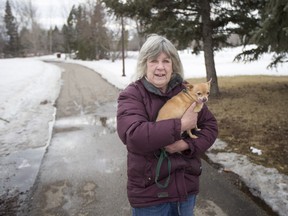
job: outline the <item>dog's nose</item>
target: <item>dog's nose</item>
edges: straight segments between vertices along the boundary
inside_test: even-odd
[[[207,98],[203,98],[202,101],[203,103],[207,102]]]

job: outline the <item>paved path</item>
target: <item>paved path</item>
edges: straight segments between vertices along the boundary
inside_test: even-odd
[[[74,64],[54,63],[65,70],[62,75],[63,83],[62,89],[57,102],[57,117],[51,142],[44,156],[28,205],[27,215],[32,216],[91,216],[98,215],[113,216],[130,215],[130,206],[127,200],[126,191],[126,150],[115,132],[115,124],[116,101],[119,91],[111,85],[106,82],[96,73],[84,67]],[[198,198],[195,216],[245,216],[249,215],[258,216],[268,215],[260,208],[245,194],[240,191],[223,175],[204,161],[204,170],[201,179],[201,192]]]

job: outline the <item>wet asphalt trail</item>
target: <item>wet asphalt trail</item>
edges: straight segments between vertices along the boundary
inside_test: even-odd
[[[56,120],[53,132],[53,136],[50,144],[43,159],[37,179],[29,202],[29,208],[27,215],[33,216],[56,215],[86,216],[91,215],[130,215],[130,207],[127,200],[126,191],[126,150],[124,146],[118,138],[115,132],[116,118],[115,120],[116,105],[116,101],[118,94],[118,90],[106,82],[96,73],[82,66],[71,64],[57,63],[56,65],[64,69],[62,76],[63,82],[60,95],[56,104],[57,109]]]

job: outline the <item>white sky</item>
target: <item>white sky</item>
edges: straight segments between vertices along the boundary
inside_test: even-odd
[[[56,25],[60,27],[65,23],[68,17],[70,11],[73,5],[77,6],[81,3],[86,3],[90,1],[92,2],[94,0],[9,0],[10,4],[13,9],[17,7],[20,7],[27,3],[31,2],[33,7],[36,8],[37,14],[37,20],[43,27],[48,28],[51,26],[53,27]],[[4,13],[5,9],[6,0],[2,0],[4,1],[0,1],[0,13],[1,17]],[[15,17],[17,12],[13,11]]]
[[[42,25],[47,27],[52,26],[56,26],[54,25],[61,26],[66,22],[68,16],[71,9],[74,4],[77,5],[80,3],[86,2],[86,0],[31,0],[33,5],[37,8],[37,10],[39,17],[39,21]],[[26,0],[24,1],[28,1],[30,0]]]
[[[53,105],[60,91],[61,85],[61,69],[55,66],[32,58],[20,59],[0,59],[0,118],[0,139],[5,147],[3,151],[11,151],[4,157],[0,157],[0,161],[5,160],[10,161],[9,157],[13,157],[13,151],[21,146],[21,143],[28,143],[34,147],[43,142],[47,136],[51,136],[48,130],[48,123],[53,121],[53,115],[55,118],[55,108]],[[287,215],[288,207],[288,176],[281,174],[275,169],[270,169],[251,163],[245,156],[232,153],[221,153],[215,154],[207,152],[212,161],[220,163],[225,167],[238,174],[252,190],[256,194],[259,196],[281,216]],[[215,61],[218,76],[257,75],[288,76],[288,64],[284,64],[276,70],[269,70],[266,68],[272,58],[270,54],[265,55],[260,61],[246,64],[232,62],[234,56],[241,51],[241,47],[236,48],[228,48],[215,53]],[[64,61],[83,65],[97,72],[106,80],[120,89],[125,88],[130,82],[135,69],[136,63],[137,52],[129,53],[129,57],[125,60],[126,68],[126,77],[122,77],[122,61],[118,60],[113,63],[107,60],[95,61],[65,60],[63,54],[61,59],[57,59],[55,55],[42,57],[41,59],[60,61]],[[193,56],[187,51],[180,51],[180,57],[184,67],[186,78],[201,77],[205,77],[204,57],[202,52],[199,56]],[[23,173],[27,172],[33,165],[32,159],[22,154],[13,164],[15,171],[12,176],[6,176],[5,167],[0,167],[0,176],[4,179],[9,177],[12,182],[16,180]],[[219,139],[213,148],[225,145]],[[6,181],[2,183],[0,177],[0,185],[6,184]],[[68,136],[64,139],[68,140],[72,138]],[[40,105],[44,101],[48,103]],[[79,117],[86,117],[83,114]]]

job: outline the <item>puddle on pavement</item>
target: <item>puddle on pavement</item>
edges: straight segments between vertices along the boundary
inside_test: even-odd
[[[22,193],[28,191],[33,185],[35,180],[44,154],[47,147],[40,147],[42,148],[28,149],[12,153],[8,156],[1,158],[0,162],[2,167],[0,171],[0,186],[1,184],[0,193],[1,195],[15,191]]]
[[[59,164],[59,167],[63,166],[63,169],[71,166],[75,169],[80,169],[88,163],[93,163],[93,169],[98,172],[104,174],[104,173],[109,174],[119,171],[119,163],[123,161],[124,164],[126,157],[122,158],[123,157],[119,152],[124,148],[122,144],[114,146],[113,145],[118,137],[116,134],[116,102],[111,103],[102,104],[97,107],[94,113],[86,114],[79,114],[74,116],[58,118],[53,126],[54,134],[52,142],[49,148],[50,157],[54,159],[50,161],[62,161],[62,164]],[[54,149],[57,154],[53,155]],[[108,144],[110,147],[106,148]]]
[[[99,131],[99,135],[101,135],[109,133],[115,133],[116,131],[116,108],[117,104],[114,102],[110,103],[99,105],[93,114],[82,114],[75,116],[60,118],[57,119],[54,126],[54,132],[56,133],[63,132],[76,131],[88,126],[94,126],[98,127]]]
[[[126,158],[123,154],[119,154],[124,147],[121,143],[117,144],[115,140],[118,136],[116,134],[116,117],[107,117],[87,115],[73,117],[60,119],[55,123],[54,129],[55,133],[50,148],[49,146],[50,160],[53,161],[59,161],[59,169],[67,167],[68,165],[74,168],[75,170],[80,169],[88,163],[92,163],[94,171],[109,174],[119,171],[119,165],[122,161],[124,163]],[[110,148],[106,148],[109,144]],[[57,151],[57,154],[52,153]]]
[[[120,163],[124,163],[124,159],[123,161],[122,158],[117,158],[117,160],[115,160],[107,158],[101,158],[96,161],[95,162],[95,169],[101,173],[104,173],[109,174],[114,173],[120,171],[119,165]]]
[[[54,127],[54,132],[57,133],[66,132],[70,132],[80,130],[88,126],[94,126],[98,128],[98,135],[104,135],[108,133],[115,133],[116,131],[116,117],[97,116],[93,115],[83,115],[79,116],[75,116],[66,118],[63,118],[56,120]]]

